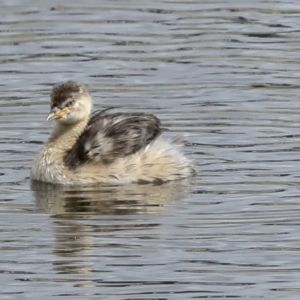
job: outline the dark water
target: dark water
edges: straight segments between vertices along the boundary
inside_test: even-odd
[[[300,83],[300,5],[297,0],[243,1],[160,0],[154,1],[64,1],[0,0],[0,272],[0,299],[181,299],[299,299],[300,295],[300,170],[300,103],[299,99]],[[53,84],[66,79],[76,79],[88,84],[97,108],[113,106],[122,109],[155,113],[170,130],[166,137],[185,132],[189,135],[185,153],[195,160],[198,176],[190,181],[162,186],[137,186],[84,188],[80,190],[62,189],[41,185],[30,187],[29,174],[31,160],[48,136],[52,124],[46,123],[45,118],[49,110],[49,93]]]

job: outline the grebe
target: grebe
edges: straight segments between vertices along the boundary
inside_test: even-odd
[[[178,140],[166,141],[160,137],[163,130],[159,119],[153,115],[141,113],[109,113],[107,109],[100,111],[91,114],[92,104],[92,99],[85,86],[75,81],[67,81],[54,86],[51,95],[51,111],[47,119],[57,121],[49,139],[33,161],[31,172],[31,179],[55,184],[70,185],[87,185],[100,183],[115,184],[122,184],[134,182],[139,183],[164,182],[189,177],[194,173],[192,162],[180,152]]]

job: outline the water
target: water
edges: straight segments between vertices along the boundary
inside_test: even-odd
[[[299,200],[300,126],[299,107],[300,48],[299,29],[300,6],[296,0],[262,1],[213,0],[101,1],[64,1],[0,0],[0,46],[0,267],[0,299],[180,299],[299,299],[300,287]],[[49,93],[53,84],[66,79],[77,79],[87,84],[94,98],[96,109],[113,106],[126,111],[143,111],[156,114],[170,130],[164,136],[169,137],[181,132],[189,135],[185,152],[194,159],[198,176],[190,180],[164,186],[132,185],[121,187],[57,188],[47,185],[30,186],[29,175],[31,160],[48,136],[52,125],[45,122],[49,107]]]

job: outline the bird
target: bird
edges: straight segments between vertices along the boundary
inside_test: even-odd
[[[78,81],[70,80],[53,85],[50,98],[50,112],[46,121],[55,121],[55,125],[48,140],[34,158],[31,168],[30,176],[32,180],[61,185],[83,185],[106,184],[120,185],[128,183],[136,183],[140,184],[153,183],[162,184],[169,181],[183,179],[191,176],[195,173],[193,162],[181,152],[179,139],[165,140],[161,136],[164,130],[159,119],[152,114],[132,112],[113,112],[109,109],[99,110],[92,113],[92,98],[86,87]]]

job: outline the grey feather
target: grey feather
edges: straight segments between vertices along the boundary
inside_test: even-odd
[[[70,167],[76,167],[88,162],[95,162],[107,164],[112,163],[115,159],[127,156],[135,153],[152,142],[161,134],[162,130],[159,119],[153,115],[140,113],[115,113],[109,114],[104,110],[93,114],[84,130],[77,140],[75,144],[66,154],[64,158],[65,163]]]

